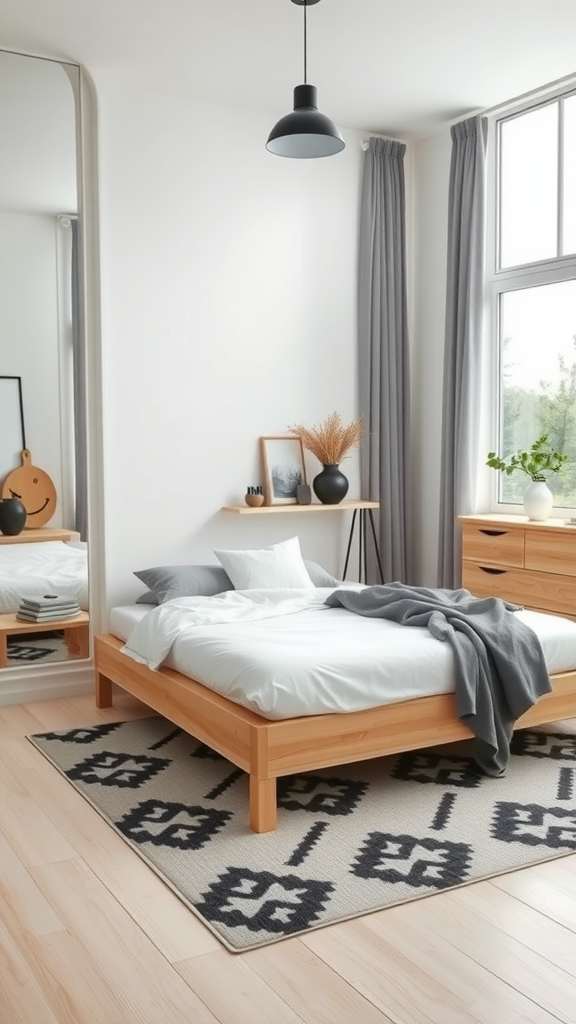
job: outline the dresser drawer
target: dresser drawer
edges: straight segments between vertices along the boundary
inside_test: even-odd
[[[560,532],[554,529],[544,530],[527,530],[525,542],[525,568],[571,576],[576,576],[576,527],[574,533]]]
[[[488,526],[482,527],[472,524],[464,524],[462,532],[462,556],[465,560],[485,562],[489,564],[497,564],[522,568],[524,565],[524,553],[525,531],[521,529],[508,529],[498,526]]]
[[[462,571],[462,586],[476,596],[494,596],[533,609],[545,609],[550,612],[572,616],[576,615],[576,579],[566,575],[511,568],[506,569],[486,564],[481,565],[470,562],[463,562]]]

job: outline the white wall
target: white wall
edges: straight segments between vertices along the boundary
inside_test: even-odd
[[[97,205],[101,291],[97,296],[102,338],[89,355],[92,425],[103,468],[93,478],[92,535],[100,600],[92,606],[95,630],[106,628],[106,608],[134,597],[142,588],[131,573],[150,564],[212,560],[215,547],[256,547],[299,533],[303,554],[340,573],[350,521],[348,513],[240,517],[220,512],[222,504],[241,504],[246,485],[261,482],[258,437],[284,431],[293,422],[317,423],[335,408],[347,419],[357,415],[356,346],[356,302],[358,219],[363,155],[358,133],[346,131],[347,149],[336,158],[314,161],[282,160],[264,151],[270,120],[262,114],[143,92],[96,75],[94,86],[98,118]],[[415,478],[416,561],[420,583],[436,583],[447,200],[450,142],[448,128],[436,137],[416,143],[411,154],[409,196],[412,351]],[[357,455],[342,464],[351,482],[349,497],[360,497]],[[309,480],[321,467],[307,454]]]
[[[349,524],[348,515],[235,517],[219,512],[220,505],[241,503],[246,484],[261,482],[258,436],[285,431],[292,421],[318,422],[335,408],[346,418],[356,415],[356,257],[362,153],[358,133],[348,132],[345,152],[328,160],[294,161],[271,157],[264,147],[270,119],[258,113],[135,90],[101,76],[97,79],[102,305],[102,423],[104,473],[93,496],[95,508],[102,507],[104,550],[98,552],[104,569],[104,607],[133,596],[140,589],[131,571],[148,563],[211,559],[214,546],[259,546],[299,532],[304,553],[339,573]],[[447,201],[450,141],[449,128],[411,147],[409,194],[411,305],[415,501],[415,560],[420,583],[436,583]],[[356,455],[343,464],[351,482],[350,497],[360,496]],[[320,467],[308,454],[307,465],[310,479]],[[12,361],[4,372],[20,372]]]
[[[414,493],[415,564],[417,568],[417,582],[421,585],[436,586],[438,549],[444,331],[446,280],[448,196],[451,149],[450,128],[446,127],[436,135],[413,144],[413,191],[412,230],[414,282],[411,298],[411,318],[413,326],[412,350]]]
[[[346,420],[357,415],[356,356],[356,264],[361,162],[360,136],[347,132],[347,150],[332,159],[303,161],[280,159],[265,152],[264,143],[271,125],[261,114],[124,88],[97,76],[102,297],[103,484],[103,523],[106,602],[108,606],[130,599],[142,589],[131,572],[150,564],[214,560],[214,547],[258,547],[299,533],[303,553],[337,573],[341,568],[350,514],[284,515],[241,517],[219,512],[222,504],[241,504],[246,485],[262,482],[258,446],[260,435],[285,432],[291,422],[317,423],[336,408]],[[342,464],[351,481],[349,497],[359,497],[357,458]],[[321,467],[310,456],[308,467],[312,477]]]

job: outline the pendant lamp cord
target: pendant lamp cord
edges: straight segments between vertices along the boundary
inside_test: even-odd
[[[304,84],[307,84],[307,4],[306,0],[304,0]]]

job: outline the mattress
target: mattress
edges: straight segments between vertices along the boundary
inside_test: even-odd
[[[15,613],[23,598],[32,598],[48,593],[54,593],[77,600],[82,609],[88,609],[88,587],[87,548],[85,544],[76,544],[57,541],[0,545],[0,614]]]
[[[209,688],[271,720],[310,715],[349,712],[454,691],[455,674],[451,648],[432,637],[426,628],[403,626],[392,622],[356,615],[342,608],[327,609],[310,609],[294,614],[260,621],[198,626],[184,630],[174,643],[165,664],[201,682]],[[546,613],[523,610],[515,613],[539,635],[549,674],[576,669],[576,622]],[[111,609],[110,631],[125,641],[138,621],[151,610],[145,605],[132,605]]]

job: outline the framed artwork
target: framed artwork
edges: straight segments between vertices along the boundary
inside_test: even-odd
[[[26,447],[25,438],[21,378],[17,376],[0,376],[0,486],[8,475],[22,465],[22,452]]]
[[[303,445],[300,437],[295,435],[273,435],[260,438],[264,476],[264,489],[266,505],[297,504],[297,489],[300,484],[306,483]]]

